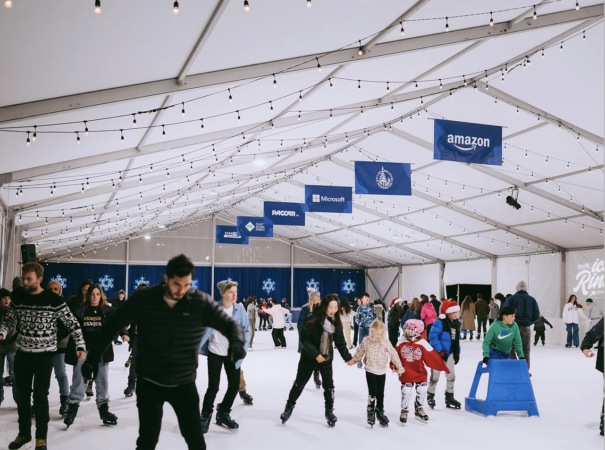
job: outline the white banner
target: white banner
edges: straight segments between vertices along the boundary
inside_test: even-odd
[[[586,251],[571,251],[567,253],[566,276],[566,288],[567,298],[574,293],[577,297],[583,305],[586,298],[592,298],[602,309],[603,303],[605,286],[604,281],[605,270],[604,263],[604,254],[603,250],[590,250]]]

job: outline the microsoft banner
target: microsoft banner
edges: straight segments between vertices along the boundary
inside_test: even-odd
[[[237,231],[237,226],[230,226],[216,225],[216,243],[229,244],[235,244],[248,245],[248,236],[240,236]]]
[[[270,221],[275,225],[282,225],[305,226],[305,212],[307,208],[305,203],[275,202],[264,202],[264,218],[269,221]]]
[[[442,120],[434,120],[434,159],[479,164],[502,165],[502,127],[497,126]]]
[[[240,236],[263,237],[273,237],[273,223],[261,217],[239,216],[237,218],[237,230]]]
[[[334,186],[305,185],[305,200],[308,211],[313,212],[344,213],[352,213],[352,187]]]
[[[411,169],[410,164],[406,163],[360,162],[362,161],[355,161],[355,194],[362,194],[387,195],[411,195]]]

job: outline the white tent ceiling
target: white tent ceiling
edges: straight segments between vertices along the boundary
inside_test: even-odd
[[[13,215],[21,240],[37,244],[40,257],[65,256],[147,233],[179,227],[214,215],[232,222],[238,214],[261,215],[263,200],[303,202],[304,184],[354,185],[353,162],[359,160],[411,162],[414,184],[412,197],[354,195],[353,214],[308,214],[306,227],[275,227],[280,239],[362,266],[412,264],[603,246],[603,3],[575,5],[574,0],[542,1],[535,8],[523,0],[499,1],[399,0],[316,0],[310,9],[302,1],[254,0],[248,13],[239,1],[180,2],[179,14],[172,14],[171,1],[103,1],[101,15],[92,13],[93,2],[61,1],[36,3],[14,0],[12,8],[0,8],[1,89],[0,94],[0,199]],[[433,123],[430,117],[505,126],[504,165],[487,167],[432,160]],[[519,186],[522,209],[514,210],[503,201],[512,186]],[[38,138],[27,147],[25,141],[34,132]],[[494,11],[494,27],[489,26],[489,11]]]

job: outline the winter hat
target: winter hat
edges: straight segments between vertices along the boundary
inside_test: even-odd
[[[397,303],[401,303],[403,301],[399,298],[395,298],[395,300],[394,298],[390,304],[390,307],[388,308],[393,308]]]
[[[502,307],[500,311],[500,317],[507,315],[512,315],[516,313],[516,308],[509,306],[504,306],[506,307]]]
[[[593,303],[593,299],[591,298],[587,298],[586,301],[586,303]]]
[[[315,289],[311,288],[307,290],[308,296],[309,296],[309,300],[311,300],[317,295],[319,295],[319,291],[318,291]]]
[[[217,286],[221,295],[223,295],[226,290],[232,288],[230,287],[238,286],[238,283],[234,281],[228,280],[223,280],[218,283]]]
[[[440,313],[439,318],[443,319],[448,314],[460,311],[460,308],[457,302],[449,300],[442,302],[440,310]]]
[[[6,289],[2,288],[1,290],[0,288],[0,298],[11,297],[11,292]]]

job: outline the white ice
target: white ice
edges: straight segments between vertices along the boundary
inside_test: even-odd
[[[231,416],[241,425],[239,431],[234,433],[212,424],[206,438],[208,449],[261,449],[300,450],[335,448],[394,448],[398,446],[421,448],[433,445],[450,450],[501,446],[505,447],[590,450],[603,449],[603,438],[599,436],[598,424],[603,395],[603,376],[595,368],[595,358],[587,359],[577,348],[567,349],[561,346],[531,347],[532,382],[540,414],[540,418],[531,418],[515,413],[486,418],[464,411],[464,401],[469,392],[477,363],[481,357],[481,341],[463,341],[461,361],[457,366],[455,396],[463,405],[461,410],[446,409],[444,405],[445,378],[441,379],[437,389],[435,410],[424,407],[430,418],[428,425],[411,419],[406,426],[399,425],[400,395],[399,383],[394,374],[388,374],[385,396],[385,410],[392,423],[386,428],[376,426],[372,429],[365,423],[367,392],[364,370],[345,365],[339,355],[335,355],[334,376],[336,391],[335,413],[339,420],[334,429],[328,427],[324,418],[322,389],[316,389],[312,381],[307,386],[297,404],[292,417],[286,425],[282,425],[279,419],[295,376],[298,360],[296,331],[287,331],[288,350],[274,350],[269,331],[255,333],[254,350],[249,353],[243,365],[248,391],[254,398],[254,406],[245,406],[237,396]],[[103,426],[93,401],[83,401],[74,425],[68,431],[60,419],[58,385],[52,376],[50,394],[49,449],[74,450],[134,449],[138,430],[136,397],[125,399],[122,392],[126,385],[128,371],[123,364],[127,357],[127,346],[115,346],[116,359],[110,366],[110,408],[119,418],[118,426]],[[17,413],[9,388],[5,388],[5,402],[0,408],[0,448],[7,448],[8,444],[17,434]],[[158,449],[186,449],[171,407],[165,404],[163,423]],[[200,357],[197,385],[202,398],[207,384],[206,358]],[[226,385],[224,375],[217,401],[221,401]],[[486,382],[482,383],[478,397],[486,394]]]

